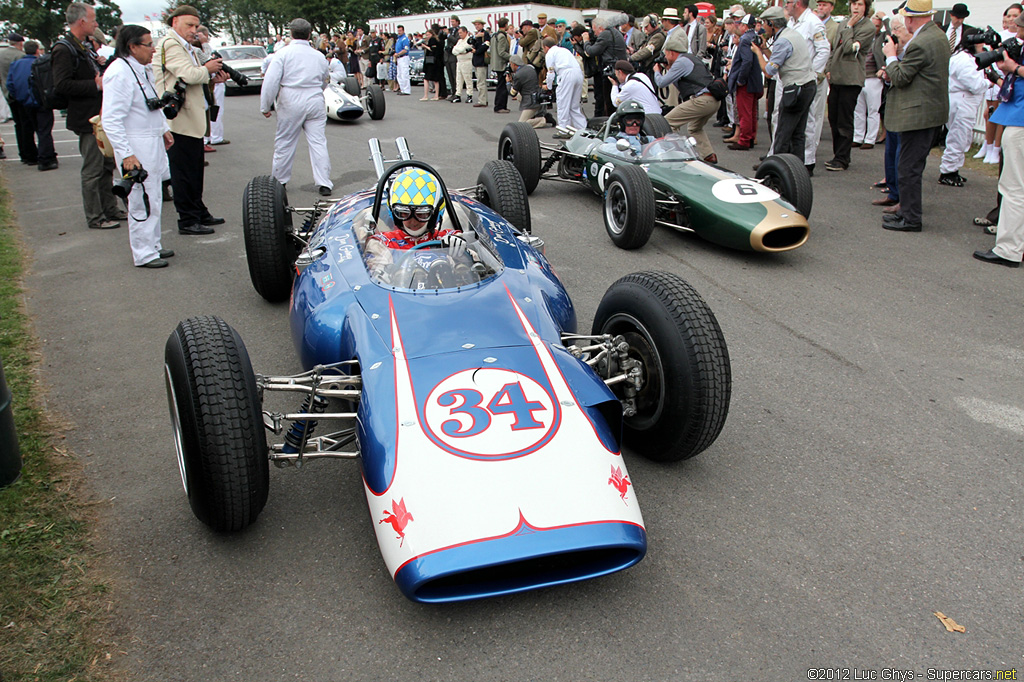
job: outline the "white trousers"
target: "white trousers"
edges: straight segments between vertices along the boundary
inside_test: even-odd
[[[224,138],[224,121],[226,116],[226,112],[224,106],[226,87],[226,83],[217,83],[213,88],[214,104],[219,107],[219,112],[217,120],[210,122],[210,132],[209,143],[216,144],[223,142]]]
[[[1002,140],[1003,169],[999,179],[998,188],[1003,198],[1001,204],[995,246],[993,250],[998,256],[1012,261],[1021,262],[1024,255],[1024,127],[1008,126],[1004,130]]]
[[[880,78],[866,78],[857,101],[854,114],[854,131],[853,142],[859,144],[875,144],[879,130],[881,98],[884,84]]]
[[[5,97],[0,97],[0,122],[6,121],[12,117],[12,113],[10,109],[7,101]]]
[[[462,98],[463,87],[466,92],[466,100],[472,95],[472,87],[473,69],[471,60],[456,61],[456,81],[454,95]]]
[[[826,116],[827,97],[829,88],[827,80],[822,80],[818,85],[816,94],[809,112],[805,133],[806,137],[805,146],[805,165],[816,164],[816,151],[821,139],[823,123]]]
[[[128,136],[133,152],[149,175],[142,185],[135,184],[128,197],[128,234],[134,265],[140,266],[158,258],[161,244],[162,180],[169,168],[161,130],[146,132],[129,132]],[[143,189],[148,196],[150,210],[147,219]],[[124,158],[115,155],[116,166],[120,169]]]
[[[557,122],[560,127],[571,126],[577,129],[582,129],[586,127],[586,120],[581,107],[581,97],[584,80],[582,74],[573,70],[563,74],[559,74],[556,89]]]
[[[411,94],[410,65],[410,57],[407,55],[398,58],[396,66],[396,77],[401,92],[405,94]]]
[[[488,105],[488,98],[487,77],[489,69],[485,66],[480,67],[474,67],[474,71],[477,81],[477,93],[474,102],[476,104]]]
[[[951,173],[958,170],[963,166],[966,152],[970,149],[972,141],[974,124],[977,118],[979,108],[982,104],[984,95],[974,95],[963,92],[950,92],[949,97],[949,117],[947,123],[948,132],[940,166],[940,173]]]
[[[774,100],[771,127],[771,144],[767,153],[768,156],[775,154],[774,148],[778,123],[780,117],[782,104],[781,105],[784,88],[780,80],[777,80],[774,92]]]
[[[730,125],[735,125],[738,120],[737,116],[735,94],[729,94],[726,98],[726,112]]]
[[[300,131],[305,132],[315,184],[333,189],[333,184],[330,178],[331,168],[325,133],[327,116],[323,91],[307,89],[282,88],[276,102],[277,122],[272,175],[283,184],[290,180]]]

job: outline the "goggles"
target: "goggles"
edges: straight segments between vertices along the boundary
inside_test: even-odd
[[[413,216],[418,220],[422,222],[428,221],[433,213],[434,208],[428,205],[412,206],[396,204],[390,207],[394,217],[399,220],[406,220]]]
[[[623,127],[636,126],[643,126],[643,119],[637,118],[626,118],[623,122]]]

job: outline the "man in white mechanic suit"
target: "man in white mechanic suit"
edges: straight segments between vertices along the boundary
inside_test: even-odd
[[[278,120],[273,159],[272,176],[285,185],[291,179],[292,167],[300,131],[305,132],[315,182],[320,196],[330,196],[334,184],[330,178],[331,168],[325,133],[327,116],[324,91],[329,81],[328,63],[324,55],[310,45],[309,40],[312,30],[311,24],[306,19],[298,18],[290,23],[291,43],[275,52],[267,68],[261,91],[260,111],[266,118],[270,118],[272,105],[276,110]]]

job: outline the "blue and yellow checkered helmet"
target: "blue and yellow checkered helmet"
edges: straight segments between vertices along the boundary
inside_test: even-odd
[[[431,172],[417,168],[404,169],[392,182],[389,195],[389,206],[401,205],[413,207],[430,206],[437,209],[443,202],[440,182]]]

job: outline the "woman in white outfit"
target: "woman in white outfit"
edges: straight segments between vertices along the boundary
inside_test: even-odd
[[[166,259],[174,255],[173,251],[161,248],[162,181],[168,166],[166,150],[174,143],[154,85],[154,77],[150,66],[155,50],[152,36],[149,30],[136,25],[126,25],[119,31],[116,43],[116,59],[110,63],[103,76],[102,124],[113,149],[117,166],[127,172],[136,169],[144,169],[148,174],[144,182],[133,184],[127,203],[130,242],[134,263],[137,267],[160,268],[168,266]]]

